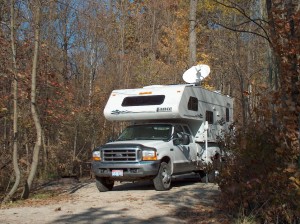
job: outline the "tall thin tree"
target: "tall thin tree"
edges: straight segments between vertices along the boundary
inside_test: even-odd
[[[11,47],[12,53],[13,75],[14,79],[13,84],[13,166],[15,174],[15,181],[13,186],[2,202],[3,203],[7,202],[15,193],[16,192],[20,182],[20,176],[21,178],[20,170],[18,164],[18,82],[17,71],[16,54],[15,33],[15,0],[12,0],[11,3],[10,9],[11,13],[11,20],[10,18],[11,24]]]
[[[189,19],[190,23],[189,36],[189,66],[194,66],[197,60],[196,43],[196,22],[197,4],[197,0],[190,0],[190,10]]]
[[[28,198],[32,185],[33,180],[36,174],[38,164],[39,154],[40,149],[42,144],[42,129],[36,103],[36,88],[37,84],[36,82],[37,78],[38,62],[38,57],[40,41],[40,20],[41,8],[41,4],[40,0],[36,0],[33,5],[34,15],[34,45],[33,58],[31,78],[31,112],[34,122],[36,130],[36,140],[33,152],[33,156],[29,175],[25,184],[22,196],[24,199]]]

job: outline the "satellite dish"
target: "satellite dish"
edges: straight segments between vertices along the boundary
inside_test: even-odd
[[[203,80],[205,78],[209,75],[210,71],[210,67],[207,65],[202,64],[194,66],[193,66],[186,71],[184,72],[183,76],[183,80],[188,83],[196,83]]]

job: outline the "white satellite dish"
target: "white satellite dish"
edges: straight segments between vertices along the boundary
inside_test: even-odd
[[[197,83],[201,81],[208,76],[210,72],[210,67],[207,65],[201,64],[199,65],[193,66],[186,71],[184,72],[183,76],[183,80],[188,83]]]

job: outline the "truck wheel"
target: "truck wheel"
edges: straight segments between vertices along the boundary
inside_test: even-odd
[[[203,182],[203,178],[207,175],[206,174],[204,170],[199,170],[194,172],[199,175],[199,181]]]
[[[206,173],[204,172],[205,171],[201,172],[200,176],[201,182],[206,183],[207,180],[209,184],[210,183],[215,183],[216,181],[216,172],[219,172],[215,170],[213,170],[211,171],[207,174],[207,176],[206,178]]]
[[[159,171],[157,175],[153,180],[154,186],[157,191],[162,191],[169,190],[171,186],[171,173],[170,164],[166,163],[167,162],[162,162],[160,166],[160,167]]]
[[[96,185],[98,189],[100,192],[104,192],[112,190],[112,189],[114,185],[114,181],[112,180],[107,179],[109,178],[104,178],[96,177]]]

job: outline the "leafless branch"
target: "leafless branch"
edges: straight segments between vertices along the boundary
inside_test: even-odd
[[[255,32],[242,29],[238,29],[231,27],[225,25],[220,23],[215,23],[215,24],[220,26],[224,28],[235,32],[248,33],[264,38],[266,40],[271,44],[271,42],[268,36],[265,36],[259,33]]]
[[[10,26],[6,23],[2,21],[0,21],[0,25],[1,24],[5,26],[9,29],[10,29]]]
[[[226,4],[217,0],[212,0],[215,2],[227,8],[233,9],[237,11],[246,18],[249,20],[246,22],[244,22],[236,26],[240,26],[240,25],[252,22],[257,26],[263,31],[264,35],[263,35],[259,33],[245,30],[241,29],[237,29],[223,24],[217,23],[215,24],[219,25],[224,28],[231,30],[231,31],[240,32],[252,33],[252,34],[256,35],[265,39],[271,44],[270,39],[267,31],[263,25],[258,22],[262,22],[268,24],[268,22],[264,20],[260,19],[253,19],[248,15],[247,14],[244,9],[237,4],[233,2],[228,0],[229,3],[231,3],[231,5]]]

